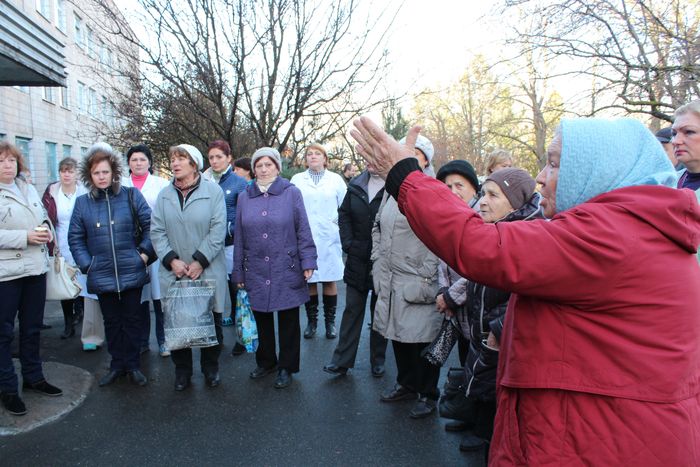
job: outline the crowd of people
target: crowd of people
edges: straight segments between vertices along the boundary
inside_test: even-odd
[[[61,339],[71,339],[81,318],[83,350],[91,351],[105,344],[111,358],[110,370],[97,381],[103,387],[125,376],[135,385],[147,385],[148,377],[140,371],[140,355],[149,349],[152,306],[159,354],[174,361],[174,390],[186,391],[193,377],[193,348],[168,349],[163,326],[171,286],[179,281],[206,281],[214,286],[213,321],[217,344],[200,348],[200,368],[208,388],[220,385],[219,363],[225,326],[232,324],[238,291],[246,290],[259,335],[252,380],[276,373],[274,388],[287,388],[300,368],[301,337],[314,339],[322,307],[326,339],[339,339],[324,372],[342,378],[355,366],[368,300],[370,313],[369,359],[372,377],[384,377],[386,346],[391,341],[397,380],[378,397],[383,403],[413,401],[407,416],[417,419],[433,415],[440,404],[440,367],[455,345],[464,376],[456,388],[461,411],[444,429],[465,432],[459,449],[480,452],[494,465],[586,464],[591,465],[700,465],[700,252],[700,99],[676,109],[673,126],[653,134],[636,120],[562,119],[547,152],[547,163],[535,180],[503,149],[490,153],[482,178],[468,161],[455,158],[434,172],[432,142],[415,127],[399,142],[365,117],[357,120],[351,133],[366,164],[360,174],[352,163],[344,166],[342,176],[331,171],[326,147],[313,143],[303,150],[306,169],[287,180],[281,176],[282,158],[275,148],[261,147],[249,158],[234,159],[228,142],[213,140],[204,156],[194,145],[182,144],[169,148],[170,181],[154,175],[152,151],[142,144],[128,149],[125,159],[106,143],[93,144],[80,163],[68,157],[59,163],[59,180],[47,187],[43,197],[21,175],[26,166],[22,154],[8,142],[0,142],[0,392],[3,407],[15,416],[26,413],[10,353],[16,318],[19,323],[19,351],[23,389],[59,397],[63,392],[43,378],[40,349],[49,255],[60,255],[80,270],[81,295],[61,302],[64,319]],[[341,328],[336,329],[337,280],[346,282]],[[307,327],[301,332],[300,309],[305,306]],[[247,349],[235,341],[232,354],[239,355]]]

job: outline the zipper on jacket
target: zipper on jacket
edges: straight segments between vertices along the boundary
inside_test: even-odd
[[[475,378],[475,369],[478,362],[479,362],[479,358],[477,358],[474,363],[472,367],[472,375],[467,386],[467,387],[465,394],[467,398],[470,394],[471,387],[473,382]]]
[[[482,337],[482,339],[485,332],[484,333],[483,318],[485,305],[484,303],[486,287],[484,286],[482,289],[481,300],[480,315],[479,319],[480,331],[480,337]]]
[[[114,244],[113,222],[112,219],[111,208],[108,191],[105,190],[108,212],[108,218],[110,237],[110,244],[112,249],[114,269],[115,273],[115,277],[119,299],[121,299],[120,292],[120,287],[118,271],[116,255]]]

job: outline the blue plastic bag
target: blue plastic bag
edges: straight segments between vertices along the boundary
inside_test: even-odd
[[[243,289],[239,289],[237,295],[235,316],[236,328],[239,341],[246,349],[246,352],[251,353],[256,352],[258,345],[258,334],[256,322],[250,305],[247,292]]]

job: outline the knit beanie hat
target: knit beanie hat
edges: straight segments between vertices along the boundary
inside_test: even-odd
[[[438,172],[436,178],[440,181],[444,183],[447,176],[454,174],[460,175],[466,179],[467,179],[477,192],[480,190],[480,186],[477,175],[474,168],[469,162],[462,160],[453,160],[442,166]]]
[[[613,120],[592,118],[583,119],[564,119],[561,123],[562,149],[556,195],[557,212],[572,208],[598,195],[623,187],[645,185],[659,185],[675,188],[677,181],[677,174],[656,137],[639,121],[627,117]]]
[[[279,153],[276,149],[269,147],[263,147],[255,151],[251,159],[251,164],[252,172],[255,173],[255,165],[258,160],[263,157],[269,157],[276,165],[279,171],[281,168],[281,158]]]
[[[489,175],[485,181],[491,181],[497,184],[503,192],[514,210],[520,209],[532,196],[536,186],[536,182],[529,173],[522,169],[516,168],[505,168],[496,171]]]
[[[182,149],[188,153],[191,158],[195,163],[200,171],[204,168],[204,160],[202,155],[200,151],[195,147],[191,145],[187,144],[179,144],[177,147]]]
[[[423,153],[430,164],[434,155],[434,148],[432,142],[428,138],[424,136],[419,134],[415,144],[415,148],[419,149]],[[399,141],[400,144],[405,144],[406,140],[406,136]]]

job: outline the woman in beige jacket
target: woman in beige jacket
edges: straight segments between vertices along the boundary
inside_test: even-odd
[[[6,142],[0,142],[0,298],[0,386],[0,398],[5,409],[13,415],[23,415],[27,412],[25,404],[18,394],[18,379],[15,373],[11,352],[15,320],[19,317],[19,349],[24,391],[31,390],[50,396],[60,396],[62,391],[47,382],[43,375],[40,354],[40,327],[43,321],[48,263],[47,243],[53,239],[47,226],[48,218],[38,194],[33,186],[18,177],[25,167],[22,155],[15,147]]]
[[[421,357],[421,352],[437,336],[443,317],[435,311],[435,298],[438,292],[437,273],[439,260],[413,233],[406,218],[399,211],[396,201],[385,194],[384,198],[377,214],[373,231],[373,279],[377,298],[373,329],[392,341],[398,373],[397,382],[393,389],[381,395],[380,401],[389,402],[412,399],[417,401],[410,413],[411,418],[423,418],[434,412],[439,395],[437,386],[440,370]],[[432,143],[422,135],[416,142],[416,156],[426,170],[431,169],[430,164],[433,153]]]

